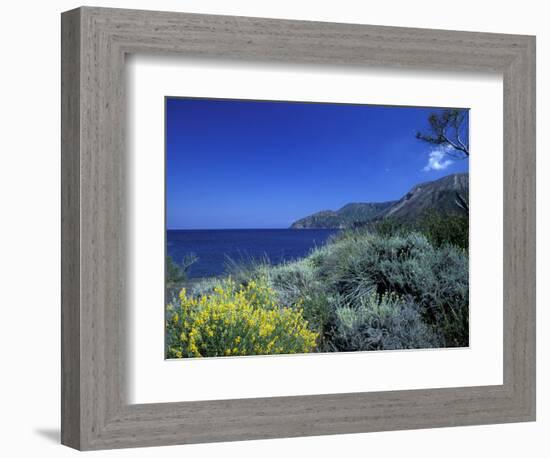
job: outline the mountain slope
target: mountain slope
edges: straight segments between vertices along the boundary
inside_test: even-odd
[[[404,196],[391,207],[386,210],[382,216],[403,219],[409,219],[418,217],[428,210],[434,210],[445,214],[461,212],[460,208],[456,205],[457,193],[459,193],[467,202],[469,198],[469,176],[466,172],[459,174],[453,174],[434,181],[422,183],[415,186]]]
[[[336,211],[329,210],[321,211],[301,219],[293,223],[290,228],[295,229],[318,228],[344,228],[352,225],[355,223],[369,221],[377,218],[390,208],[396,201],[376,203],[352,203],[348,204]]]
[[[328,210],[321,211],[301,219],[293,223],[290,228],[295,229],[318,228],[344,228],[384,218],[405,219],[409,220],[418,218],[428,210],[433,210],[444,214],[458,213],[463,211],[456,205],[457,193],[468,202],[469,195],[469,173],[453,174],[434,181],[422,183],[415,186],[399,200],[379,203],[350,203],[336,211]]]

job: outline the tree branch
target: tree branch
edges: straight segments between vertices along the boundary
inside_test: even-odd
[[[469,153],[465,146],[460,142],[460,144],[458,144],[454,142],[444,133],[442,136],[445,140],[448,143],[456,150],[461,151],[468,156],[469,156]]]

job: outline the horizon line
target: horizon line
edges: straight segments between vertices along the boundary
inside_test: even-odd
[[[166,228],[165,231],[193,231],[216,230],[297,230],[299,231],[311,229],[316,230],[335,230],[340,228],[306,228],[294,229],[290,227],[277,227],[263,228],[246,227],[242,228]]]

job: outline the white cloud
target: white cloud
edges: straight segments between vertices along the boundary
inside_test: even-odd
[[[445,154],[452,148],[449,144],[444,146],[439,146],[431,150],[429,156],[428,163],[422,170],[426,172],[432,170],[444,170],[454,162]]]

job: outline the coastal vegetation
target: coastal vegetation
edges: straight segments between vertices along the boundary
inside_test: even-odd
[[[175,281],[168,302],[166,313],[166,356],[170,358],[293,353],[382,350],[469,346],[468,225],[468,214],[443,215],[439,213],[428,212],[414,222],[388,218],[340,231],[325,244],[312,250],[309,255],[296,261],[273,265],[268,260],[229,264],[227,276],[204,279],[196,282]]]

